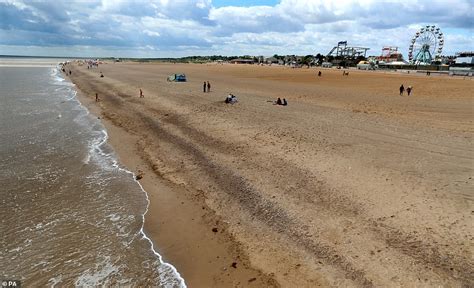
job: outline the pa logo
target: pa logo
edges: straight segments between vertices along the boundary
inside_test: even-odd
[[[20,281],[18,280],[2,280],[1,285],[2,283],[2,288],[10,288],[14,287],[19,288],[21,287]]]

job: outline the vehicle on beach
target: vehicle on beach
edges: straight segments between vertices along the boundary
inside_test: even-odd
[[[375,70],[375,65],[371,63],[368,61],[360,61],[357,65],[357,69],[360,70]]]
[[[321,67],[326,68],[330,68],[334,65],[330,62],[323,62],[321,66]]]
[[[169,76],[168,75],[167,81],[170,82],[185,82],[187,81],[186,76],[185,74],[173,74]]]

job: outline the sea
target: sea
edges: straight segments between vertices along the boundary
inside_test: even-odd
[[[77,99],[74,85],[62,77],[58,63],[65,59],[0,58],[0,242],[0,280],[18,280],[23,287],[115,286],[124,287],[186,287],[185,282],[173,266],[164,262],[143,230],[144,218],[149,202],[147,193],[135,179],[135,175],[119,163],[113,149],[107,142],[108,134],[98,118],[93,116]]]

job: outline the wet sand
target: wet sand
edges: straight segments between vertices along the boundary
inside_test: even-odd
[[[104,120],[110,135],[110,141],[124,164],[133,171],[143,170],[144,176],[141,182],[152,200],[144,227],[165,259],[176,267],[190,287],[285,287],[348,286],[472,286],[474,270],[472,259],[473,221],[473,96],[474,80],[432,75],[350,71],[350,76],[342,76],[342,71],[323,69],[322,77],[316,77],[317,69],[292,69],[280,67],[231,65],[108,63],[89,71],[86,66],[73,65],[71,78],[82,92],[81,101]],[[185,83],[166,82],[166,76],[173,73],[186,73],[189,81]],[[398,96],[398,86],[413,86],[412,96]],[[240,99],[236,105],[227,105],[222,101],[229,92]],[[286,107],[271,104],[277,97],[286,98],[290,104]],[[202,93],[202,81],[211,81],[211,93]],[[96,91],[101,99],[99,103],[93,101]],[[139,98],[140,87],[146,97]]]

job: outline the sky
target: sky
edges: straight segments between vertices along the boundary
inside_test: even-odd
[[[259,55],[270,56],[274,54],[287,55],[313,55],[320,53],[325,55],[340,41],[347,41],[349,46],[369,47],[368,55],[380,55],[383,46],[397,46],[406,58],[411,39],[420,28],[427,25],[436,25],[444,34],[443,55],[452,55],[461,51],[474,51],[474,0],[327,0],[120,0],[52,0],[48,1],[0,0],[0,55],[60,56],[67,57],[178,57],[194,55]]]

